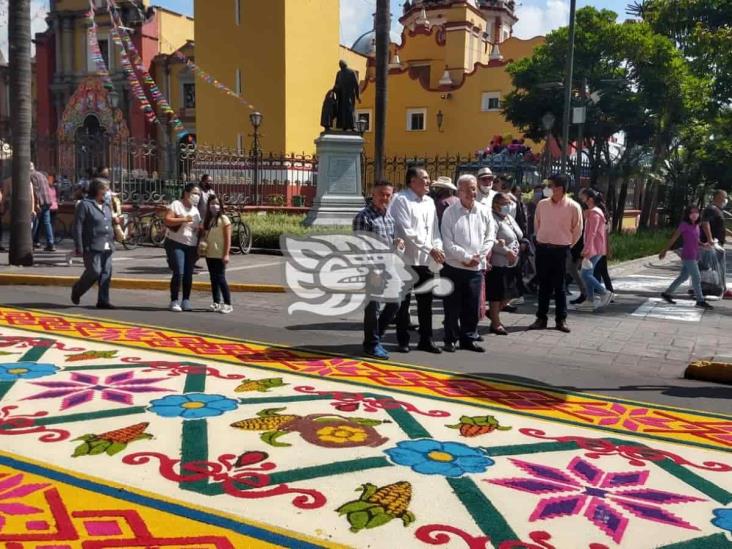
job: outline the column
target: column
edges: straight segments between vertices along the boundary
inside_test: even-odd
[[[55,74],[54,78],[57,79],[63,74],[62,57],[62,45],[61,36],[62,32],[60,16],[56,15],[53,20],[53,24],[55,43]]]
[[[74,49],[73,42],[73,18],[69,17],[62,18],[62,39],[63,71],[66,76],[69,77],[73,74]]]

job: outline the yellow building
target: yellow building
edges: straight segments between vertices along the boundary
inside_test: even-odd
[[[522,135],[501,114],[501,101],[513,88],[506,66],[512,61],[531,55],[534,49],[544,41],[541,37],[525,41],[511,36],[516,20],[514,2],[501,0],[415,0],[405,4],[404,13],[400,20],[403,26],[401,44],[392,44],[388,86],[386,150],[388,156],[426,157],[449,154],[469,154],[486,148],[495,136],[520,139]],[[369,121],[369,130],[365,133],[367,156],[373,155],[373,124],[375,93],[373,46],[373,33],[367,33],[354,44],[352,49],[369,57],[368,77],[362,84],[362,102],[359,106],[359,115]]]
[[[195,0],[195,17],[196,62],[215,78],[245,99],[263,114],[262,149],[266,152],[313,152],[314,140],[320,132],[319,122],[322,102],[327,90],[333,86],[339,59],[339,0],[236,0],[232,2]],[[196,123],[198,142],[210,145],[223,145],[249,149],[251,145],[250,109],[242,102],[199,80],[197,87]]]

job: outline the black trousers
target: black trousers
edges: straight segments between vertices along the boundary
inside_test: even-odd
[[[441,275],[451,280],[454,286],[454,292],[443,299],[445,315],[444,324],[445,334],[444,339],[446,343],[454,343],[469,344],[477,339],[477,329],[478,325],[483,272],[457,268],[445,265]]]
[[[231,297],[229,288],[225,274],[226,266],[223,261],[223,259],[215,258],[206,258],[206,262],[208,267],[210,278],[213,302],[216,303],[223,303],[227,305],[231,305]]]
[[[537,277],[539,285],[539,292],[537,318],[544,320],[548,319],[550,300],[554,297],[556,309],[555,315],[558,322],[567,319],[567,306],[565,280],[567,260],[570,247],[557,247],[538,244],[536,251],[536,261]]]
[[[594,271],[594,275],[597,279],[602,281],[606,289],[611,292],[614,292],[613,288],[612,281],[609,274],[608,267],[607,256],[602,256],[596,265]]]
[[[420,342],[427,342],[432,340],[433,333],[432,316],[432,307],[433,295],[431,291],[425,293],[417,294],[417,304]],[[397,313],[397,339],[399,345],[408,345],[410,338],[409,330],[410,318],[409,310],[411,301],[412,293],[408,292]],[[415,284],[415,289],[418,288],[427,281],[432,280],[434,274],[425,266],[413,266],[414,271],[418,276],[418,280]]]

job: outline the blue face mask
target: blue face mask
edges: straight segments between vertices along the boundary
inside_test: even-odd
[[[112,199],[112,195],[111,191],[107,191],[104,193],[103,200],[105,204],[110,204]]]
[[[511,207],[508,205],[502,205],[500,209],[501,214],[505,216],[509,215],[511,211]]]

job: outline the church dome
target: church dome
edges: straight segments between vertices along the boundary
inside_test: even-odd
[[[370,31],[362,35],[356,40],[351,48],[354,51],[365,56],[373,55],[375,47],[375,30]]]

